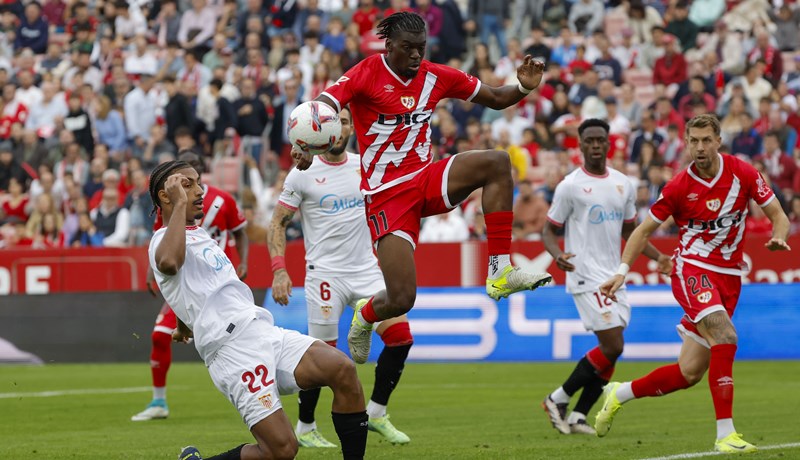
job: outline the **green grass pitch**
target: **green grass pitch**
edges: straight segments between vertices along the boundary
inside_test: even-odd
[[[563,436],[551,428],[539,405],[543,397],[562,382],[574,365],[570,363],[494,364],[409,364],[389,406],[393,422],[413,439],[408,446],[392,446],[370,432],[367,450],[368,459],[614,459],[640,459],[712,450],[715,431],[713,408],[706,382],[668,397],[635,401],[625,406],[608,437],[601,439],[579,435]],[[0,459],[174,459],[183,445],[194,444],[206,455],[215,454],[252,439],[234,408],[214,387],[202,363],[174,363],[169,376],[168,399],[172,416],[167,420],[144,422],[129,421],[150,399],[148,366],[144,364],[60,365],[37,367],[0,367]],[[797,442],[797,446],[766,450],[746,457],[750,459],[800,459],[800,434],[797,413],[800,408],[800,362],[778,362],[737,362],[735,367],[736,393],[735,413],[737,430],[748,440],[764,447]],[[331,391],[323,391],[317,413],[320,430],[332,441],[338,442],[329,417]],[[653,368],[657,363],[621,362],[615,380],[638,377]],[[341,459],[336,450],[301,450],[298,459]],[[373,379],[373,365],[360,366],[360,375],[368,397]],[[297,408],[295,396],[283,397],[284,408],[295,423]],[[33,398],[24,394],[66,390],[69,394]]]

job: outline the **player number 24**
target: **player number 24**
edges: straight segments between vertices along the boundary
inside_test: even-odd
[[[708,278],[706,274],[702,274],[699,278],[700,287],[698,287],[698,278],[694,276],[688,277],[686,281],[691,291],[692,295],[697,295],[701,289],[713,289],[713,286]]]
[[[268,370],[266,366],[260,363],[254,370],[254,372],[247,371],[242,374],[241,380],[248,385],[248,389],[251,393],[255,393],[268,386],[274,382],[274,380],[267,381],[268,374]],[[260,386],[257,382],[258,377],[260,377]]]

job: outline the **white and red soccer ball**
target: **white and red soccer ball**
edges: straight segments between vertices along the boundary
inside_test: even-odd
[[[341,123],[338,113],[329,105],[316,101],[308,101],[297,106],[290,114],[288,122],[287,131],[290,141],[296,148],[313,155],[320,155],[331,149],[338,141],[342,133]]]

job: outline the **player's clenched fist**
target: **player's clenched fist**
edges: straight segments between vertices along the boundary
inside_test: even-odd
[[[571,272],[575,270],[575,266],[571,263],[567,261],[576,255],[569,253],[561,253],[556,259],[556,263],[558,268],[564,271]]]
[[[165,190],[170,201],[174,205],[181,203],[186,203],[188,200],[185,188],[189,181],[185,175],[181,174],[173,174],[166,179],[165,186]]]
[[[599,289],[600,289],[601,293],[613,301],[617,303],[617,299],[615,294],[624,283],[626,278],[622,275],[617,274],[602,284]]]
[[[272,287],[272,297],[275,302],[281,305],[288,305],[290,295],[291,295],[292,284],[289,276],[286,270],[282,269],[275,272]]]
[[[292,147],[291,156],[297,161],[296,168],[299,170],[303,171],[308,169],[311,165],[313,160],[313,156],[309,153],[303,151],[294,146]]]
[[[541,82],[545,68],[545,64],[543,61],[535,60],[529,55],[526,55],[522,63],[517,69],[517,77],[521,85],[525,88],[529,90],[537,88]]]

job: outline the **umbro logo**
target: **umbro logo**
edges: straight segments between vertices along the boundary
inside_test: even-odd
[[[390,84],[388,84],[384,86],[385,91],[388,92],[393,92],[394,88],[394,86]]]
[[[724,376],[718,379],[717,378],[717,383],[720,387],[721,386],[733,385],[733,381],[732,377],[726,376]]]
[[[687,195],[687,200],[690,201],[696,201],[698,198],[698,194],[696,193],[689,193],[691,194]]]
[[[325,183],[326,182],[326,178],[324,177],[320,179],[316,178],[315,179],[316,183],[321,185]]]

